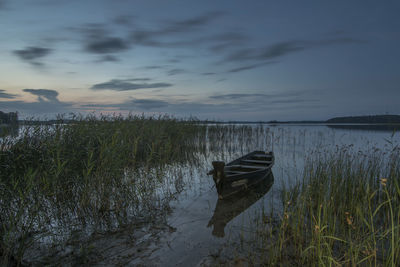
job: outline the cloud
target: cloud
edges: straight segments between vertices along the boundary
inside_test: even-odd
[[[224,99],[222,100],[231,99],[247,98],[250,97],[265,97],[268,95],[264,94],[225,94],[221,95],[215,95],[208,97],[211,99],[219,99],[217,100]]]
[[[231,69],[226,72],[230,73],[235,73],[248,70],[254,69],[265,65],[270,64],[279,63],[275,61],[269,61],[271,62],[266,62],[258,64],[249,65],[235,68]]]
[[[191,30],[195,27],[203,26],[220,17],[223,15],[223,12],[211,12],[206,14],[192,18],[173,22],[168,25],[164,30],[166,32],[179,32]]]
[[[201,28],[209,24],[223,15],[223,12],[212,12],[203,15],[183,20],[162,22],[164,23],[157,29],[150,30],[146,29],[138,29],[132,32],[131,36],[133,42],[138,45],[162,47],[170,47],[194,45],[208,41],[217,40],[221,41],[224,37],[218,36],[217,38],[213,37],[192,38],[188,38],[187,35],[199,34]],[[182,37],[183,34],[185,37],[171,42],[171,38],[177,38]],[[168,41],[163,40],[168,36]]]
[[[13,53],[19,57],[21,59],[30,63],[34,65],[39,66],[43,65],[43,63],[37,61],[37,60],[46,56],[51,53],[52,50],[47,48],[37,47],[27,47],[27,48],[20,50],[14,50]]]
[[[175,68],[176,69],[172,69],[168,71],[167,70],[167,75],[171,76],[184,73],[187,72],[183,69]]]
[[[149,110],[168,106],[169,104],[167,101],[155,99],[133,99],[128,101],[120,103],[114,104],[92,104],[84,105],[81,107],[96,108],[117,108],[121,110],[144,110],[142,109]]]
[[[91,87],[92,90],[110,90],[121,91],[136,90],[140,89],[161,88],[168,87],[172,86],[172,84],[166,83],[134,83],[130,82],[136,80],[128,79],[123,80],[119,79],[114,79],[107,82],[103,83],[96,84]]]
[[[326,46],[341,44],[359,44],[366,43],[366,41],[349,38],[333,38],[335,39],[315,40],[307,41],[295,40],[279,42],[265,47],[256,49],[252,48],[241,49],[232,53],[225,57],[225,62],[262,61],[271,60],[285,56],[289,54],[296,53],[304,50],[309,49]]]
[[[212,72],[207,72],[203,73],[200,73],[205,76],[215,75],[218,73]]]
[[[161,69],[165,68],[165,66],[155,65],[151,65],[149,66],[145,66],[144,69]]]
[[[23,91],[31,94],[37,96],[37,102],[13,101],[0,101],[0,106],[5,109],[12,110],[16,110],[25,115],[31,116],[33,114],[37,115],[40,114],[54,114],[52,115],[63,113],[76,111],[73,103],[59,101],[58,97],[58,93],[56,90],[44,89],[23,89]]]
[[[13,99],[18,96],[18,95],[6,93],[6,91],[1,89],[0,90],[0,98],[11,99]]]
[[[252,102],[275,103],[287,103],[299,101],[311,101],[310,95],[312,95],[312,91],[286,91],[284,92],[277,92],[265,94],[266,93],[239,93],[225,94],[215,95],[209,96],[209,99],[218,100],[223,100],[227,101],[232,100],[241,100],[245,99],[244,101],[248,103]]]
[[[74,28],[70,28],[72,31],[80,33],[83,37],[83,47],[84,51],[94,54],[98,54],[100,55],[118,53],[128,50],[131,46],[131,43],[128,38],[121,37],[111,33],[106,24],[98,24],[95,23],[91,24],[85,24],[79,27]],[[109,60],[102,60],[105,61],[111,61]]]
[[[24,92],[28,92],[38,97],[38,101],[41,102],[47,101],[52,102],[59,102],[58,98],[57,98],[59,93],[55,90],[43,89],[23,89]]]
[[[85,47],[86,51],[90,52],[91,53],[103,54],[108,53],[114,53],[123,51],[128,49],[129,47],[128,43],[124,40],[120,38],[116,37],[108,37],[104,36],[97,39],[89,40],[86,45]]]
[[[292,53],[303,50],[305,49],[304,45],[300,42],[294,41],[288,41],[286,42],[280,42],[266,47],[261,49],[242,49],[231,54],[226,57],[226,61],[237,61],[258,60],[267,60],[272,59],[286,55]]]

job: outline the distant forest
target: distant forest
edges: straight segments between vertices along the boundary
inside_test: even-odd
[[[370,116],[359,116],[339,117],[333,118],[326,121],[326,123],[370,123],[374,124],[377,123],[382,124],[380,123],[389,124],[396,124],[400,123],[400,116],[398,115],[374,115]]]
[[[16,112],[11,112],[7,113],[0,111],[0,124],[14,124],[18,123],[18,113]]]

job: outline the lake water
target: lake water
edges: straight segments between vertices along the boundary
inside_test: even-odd
[[[226,254],[234,253],[234,247],[248,237],[252,236],[261,214],[272,214],[278,219],[282,209],[281,192],[283,188],[293,185],[302,179],[304,166],[308,158],[320,154],[337,151],[342,148],[365,154],[373,153],[377,149],[388,151],[400,144],[400,134],[391,129],[365,125],[353,127],[349,125],[336,126],[318,125],[280,125],[246,124],[242,125],[230,125],[227,131],[221,131],[210,128],[205,150],[198,153],[198,162],[189,164],[176,166],[171,166],[170,177],[180,175],[181,178],[171,183],[167,178],[163,190],[179,191],[170,205],[171,209],[166,218],[167,225],[155,230],[145,225],[141,230],[116,232],[96,238],[87,245],[103,258],[97,261],[99,265],[121,265],[170,266],[192,266],[206,264],[214,258],[223,258]],[[206,174],[212,167],[211,162],[215,160],[231,161],[254,150],[274,151],[275,163],[272,169],[273,183],[263,183],[254,190],[240,194],[229,201],[219,201],[212,177]],[[67,259],[62,255],[72,255],[65,246],[57,256],[56,263]],[[27,258],[38,256],[36,250],[26,254]],[[21,132],[25,129],[23,126],[12,133]],[[161,220],[154,217],[154,221]]]
[[[372,153],[377,148],[383,150],[389,150],[400,143],[400,134],[396,132],[364,128],[357,128],[353,129],[347,125],[343,128],[320,125],[305,126],[301,125],[247,125],[256,130],[247,132],[233,141],[237,144],[245,142],[244,146],[234,145],[225,147],[226,151],[209,152],[208,157],[204,159],[204,165],[197,167],[187,166],[184,190],[172,204],[173,210],[167,220],[169,225],[175,229],[173,233],[166,235],[146,260],[136,259],[130,263],[145,263],[163,266],[191,266],[201,263],[206,264],[207,260],[221,256],[226,251],[231,254],[233,249],[225,249],[233,242],[237,243],[243,236],[250,235],[262,212],[268,214],[272,212],[278,216],[281,208],[281,199],[280,192],[283,187],[291,185],[302,178],[302,173],[306,160],[311,154],[319,152],[323,153],[345,147],[355,152]],[[253,150],[273,150],[275,154],[275,164],[273,168],[274,183],[268,191],[255,194],[242,195],[230,203],[219,203],[212,177],[205,175],[211,167],[211,161],[218,160],[230,161]],[[214,218],[214,224],[210,226],[210,220]]]

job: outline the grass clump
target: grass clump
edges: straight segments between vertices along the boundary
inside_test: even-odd
[[[283,211],[280,220],[274,224],[264,224],[258,230],[261,255],[261,261],[274,265],[284,264],[314,266],[357,266],[361,265],[372,266],[400,266],[400,149],[397,145],[387,153],[377,150],[370,154],[352,153],[347,148],[339,149],[334,153],[325,153],[317,154],[308,160],[305,170],[304,180],[282,192]]]
[[[205,132],[204,127],[189,121],[181,121],[166,116],[157,118],[140,116],[118,117],[89,117],[76,117],[71,121],[65,122],[61,119],[54,125],[34,125],[24,126],[23,131],[18,138],[2,138],[0,143],[0,256],[3,262],[21,262],[26,249],[36,241],[43,240],[48,243],[53,243],[59,239],[66,239],[74,232],[79,231],[88,233],[100,230],[112,230],[134,221],[149,219],[165,207],[168,196],[159,194],[156,189],[163,184],[164,169],[173,164],[181,164],[196,160],[196,152],[200,141]]]

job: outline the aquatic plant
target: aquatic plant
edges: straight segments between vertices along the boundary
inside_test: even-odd
[[[308,159],[304,173],[304,179],[293,185],[283,189],[281,194],[283,209],[279,216],[280,219],[273,222],[264,219],[267,215],[262,215],[255,231],[258,237],[251,240],[258,244],[259,253],[249,256],[249,261],[263,262],[265,264],[278,265],[282,264],[316,266],[348,265],[355,266],[361,265],[374,266],[378,265],[391,266],[398,266],[400,262],[400,152],[399,146],[394,146],[387,152],[377,149],[371,153],[353,152],[349,146],[330,153],[315,153]]]
[[[119,116],[83,117],[76,116],[65,122],[62,117],[55,124],[41,125],[33,122],[23,127],[20,136],[0,139],[0,257],[4,262],[11,261],[20,262],[27,248],[35,242],[52,244],[69,238],[75,232],[85,235],[97,231],[109,231],[134,222],[147,220],[156,214],[161,213],[173,192],[163,190],[164,194],[159,194],[158,188],[164,184],[164,172],[173,164],[182,164],[195,161],[199,144],[205,134],[205,127],[188,120],[182,121],[166,116],[154,117],[133,116],[123,117]],[[168,177],[169,181],[173,182],[176,177]]]

